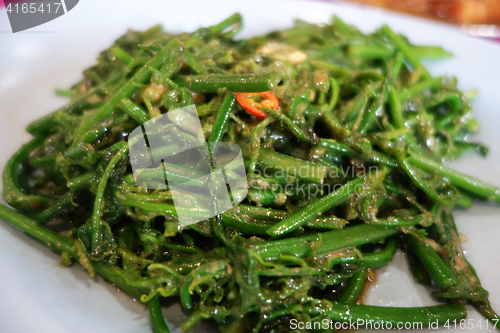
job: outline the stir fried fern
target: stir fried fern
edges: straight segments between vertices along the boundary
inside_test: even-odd
[[[72,97],[70,104],[27,126],[34,139],[19,150],[7,164],[3,178],[5,200],[20,213],[0,205],[0,217],[62,253],[63,263],[80,262],[93,276],[96,272],[142,302],[149,304],[154,332],[169,332],[161,314],[160,299],[175,295],[190,315],[181,328],[186,333],[202,319],[216,320],[222,332],[289,332],[291,320],[312,323],[301,332],[323,329],[323,321],[344,322],[361,320],[397,324],[440,322],[465,318],[465,302],[469,302],[494,323],[499,319],[489,305],[488,294],[463,254],[450,209],[455,206],[470,207],[474,198],[500,200],[500,190],[441,165],[442,160],[452,160],[470,149],[485,155],[486,148],[467,139],[477,128],[466,95],[457,90],[454,78],[432,77],[419,61],[424,58],[442,58],[450,55],[438,47],[415,46],[386,26],[367,36],[335,17],[330,25],[313,25],[298,20],[293,28],[246,40],[232,40],[241,27],[241,17],[236,14],[219,24],[176,36],[162,32],[158,26],[144,32],[128,32],[98,56],[98,64],[84,71],[84,78],[69,90],[58,92]],[[230,142],[239,144],[244,157],[249,186],[247,198],[240,204],[214,218],[186,226],[180,225],[169,189],[145,189],[133,176],[128,152],[130,132],[148,120],[175,109],[195,104],[208,143]],[[390,262],[399,244],[409,253],[412,272],[419,282],[435,286],[434,297],[443,301],[443,305],[400,309],[356,304],[366,283],[369,270]],[[167,169],[167,178],[195,173],[198,166]]]

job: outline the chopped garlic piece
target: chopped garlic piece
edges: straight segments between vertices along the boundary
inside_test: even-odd
[[[295,51],[287,55],[286,60],[287,60],[294,65],[297,65],[301,63],[307,58],[306,54],[300,51]]]
[[[257,52],[267,55],[279,60],[286,60],[293,64],[293,65],[297,65],[301,63],[306,60],[307,56],[304,52],[295,49],[287,45],[279,43],[274,42],[270,42],[257,49]]]
[[[283,205],[285,204],[287,199],[287,195],[284,193],[279,193],[274,201],[275,204],[279,206]]]

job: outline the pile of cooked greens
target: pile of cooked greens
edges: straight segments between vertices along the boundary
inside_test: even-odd
[[[297,20],[295,27],[246,40],[232,39],[243,25],[237,13],[221,23],[189,34],[171,35],[156,27],[143,32],[129,31],[98,56],[98,64],[84,71],[82,80],[69,89],[57,93],[71,97],[70,104],[30,124],[26,130],[34,137],[10,159],[3,174],[4,199],[18,211],[0,205],[0,217],[61,253],[65,266],[78,261],[93,277],[96,272],[132,296],[149,305],[154,332],[168,332],[160,307],[162,298],[177,297],[189,316],[181,328],[186,333],[203,318],[216,321],[222,332],[289,332],[291,322],[313,323],[300,331],[336,331],[316,324],[329,320],[335,323],[361,320],[392,324],[444,322],[463,319],[467,314],[464,303],[470,303],[495,325],[499,318],[489,305],[488,294],[464,256],[451,211],[454,206],[470,207],[474,199],[500,200],[500,190],[443,166],[442,161],[455,159],[470,149],[486,155],[486,147],[469,141],[470,134],[478,129],[466,94],[457,90],[455,78],[432,77],[419,61],[424,58],[442,58],[450,55],[439,47],[416,46],[386,26],[368,35],[334,17],[330,24],[316,25]],[[127,136],[138,126],[169,111],[194,104],[208,143],[230,142],[238,144],[244,157],[249,192],[244,202],[211,219],[188,225],[180,225],[169,188],[146,189],[132,172]],[[412,274],[418,282],[431,286],[442,305],[398,308],[361,305],[359,301],[371,270],[390,262],[399,247],[408,253]],[[197,164],[182,169],[171,168],[166,176],[197,171]]]

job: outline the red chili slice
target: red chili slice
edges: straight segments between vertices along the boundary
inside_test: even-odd
[[[251,93],[236,93],[235,95],[236,99],[241,106],[248,112],[253,115],[261,119],[267,118],[267,114],[261,109],[264,108],[275,110],[279,108],[279,102],[275,95],[270,91],[265,92]],[[256,97],[257,96],[262,98],[261,102],[257,102],[251,97]]]

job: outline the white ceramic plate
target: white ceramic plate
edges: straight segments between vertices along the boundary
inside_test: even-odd
[[[368,33],[385,23],[407,36],[415,43],[441,45],[456,55],[452,60],[426,63],[433,75],[454,75],[458,77],[461,90],[478,89],[479,97],[472,103],[482,129],[476,139],[490,146],[489,157],[484,159],[469,153],[452,167],[500,187],[500,131],[498,127],[500,123],[500,45],[463,35],[458,28],[408,16],[355,6],[322,2],[272,1],[180,1],[86,0],[80,2],[72,11],[51,22],[24,32],[11,34],[5,10],[0,11],[0,164],[2,171],[7,159],[30,137],[24,130],[27,124],[65,104],[67,100],[53,96],[53,89],[68,87],[79,80],[82,70],[93,64],[98,52],[107,47],[128,28],[144,29],[161,22],[168,32],[192,31],[199,27],[213,24],[235,12],[243,13],[245,28],[239,37],[246,37],[292,26],[294,17],[317,23],[328,22],[334,13]],[[146,307],[134,301],[99,278],[91,279],[78,264],[69,269],[61,266],[59,256],[7,224],[0,222],[0,333],[36,332],[40,333],[87,332],[126,333],[151,331]],[[490,291],[490,299],[495,309],[500,312],[500,288],[498,281],[500,270],[500,206],[484,202],[468,210],[455,211],[455,216],[459,231],[468,237],[463,245],[468,258],[475,267],[484,287]],[[404,254],[398,254],[393,263],[378,270],[378,280],[366,298],[366,303],[376,305],[417,306],[434,304],[429,291],[421,286],[414,284],[408,274]],[[179,326],[185,316],[177,304],[163,310],[174,332],[180,332]],[[482,321],[483,328],[474,327],[470,332],[485,331],[484,319],[469,307],[470,322],[475,325]],[[198,325],[193,332],[217,332],[209,325]],[[448,329],[418,331],[421,332],[450,332]]]

